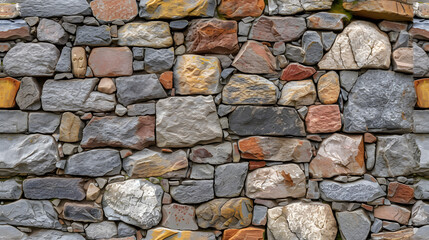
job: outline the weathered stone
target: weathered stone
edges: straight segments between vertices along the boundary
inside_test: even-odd
[[[90,6],[86,0],[70,0],[58,2],[57,0],[33,0],[29,1],[25,1],[20,4],[21,17],[30,17],[34,16],[41,17],[53,17],[64,16],[79,15],[81,14],[86,15],[91,12],[89,11]]]
[[[342,212],[336,212],[336,218],[338,222],[341,235],[343,239],[350,240],[355,240],[366,239],[369,233],[371,225],[371,220],[364,211],[364,210],[360,209],[355,211],[350,212],[346,211]]]
[[[23,232],[12,226],[8,225],[0,225],[0,232],[2,232],[2,236],[0,236],[0,240],[17,240],[28,239],[26,234]],[[2,10],[1,7],[2,7],[0,4],[0,10]]]
[[[277,100],[276,94],[278,90],[274,83],[264,78],[257,75],[234,74],[230,79],[227,85],[223,88],[222,95],[222,102],[225,104],[253,104],[260,105],[271,104],[275,104]]]
[[[0,199],[3,200],[11,200],[20,199],[20,198],[22,194],[22,184],[20,180],[11,178],[12,179],[8,179],[0,181]]]
[[[154,115],[155,113],[155,103],[153,102],[149,103],[145,103],[129,105],[127,107],[127,115],[130,116],[137,116]]]
[[[139,179],[126,180],[128,181],[109,184],[106,186],[106,190],[103,196],[103,207],[106,217],[110,220],[120,220],[129,224],[137,226],[146,229],[150,228],[156,225],[160,222],[162,217],[161,212],[161,201],[163,193],[161,186],[153,184],[147,180]],[[130,201],[134,204],[129,205]]]
[[[268,208],[265,206],[259,205],[255,205],[253,211],[252,225],[264,226],[266,225],[267,219],[267,214]]]
[[[109,27],[104,25],[102,26],[90,26],[84,25],[77,27],[77,29],[76,36],[74,44],[76,46],[80,45],[93,46],[106,46],[110,45],[111,41],[112,41]]]
[[[429,67],[428,60],[429,62],[429,57],[425,51],[415,43],[413,43],[413,58],[415,59],[419,59],[419,61],[414,61],[413,68],[413,75],[416,77],[423,77],[427,75],[429,71]]]
[[[169,239],[174,240],[182,240],[186,239],[193,240],[215,240],[216,238],[215,234],[213,232],[193,231],[183,231],[170,229],[166,228],[158,227],[159,228],[154,228],[149,230],[146,235],[146,239],[145,237],[144,240],[150,240],[160,238],[165,238],[167,235]]]
[[[198,230],[198,226],[195,217],[195,208],[192,206],[183,205],[172,203],[174,204],[166,205],[162,206],[162,215],[163,217],[161,222],[161,226],[173,229],[186,230]]]
[[[268,210],[268,224],[267,235],[269,240],[294,239],[319,239],[334,240],[337,234],[337,225],[331,209],[329,205],[317,202],[306,203],[302,202],[295,202],[282,207],[276,207]]]
[[[216,229],[221,230],[228,228],[241,228],[249,226],[251,223],[252,217],[253,203],[251,199],[246,198],[242,197],[243,198],[223,199],[225,198],[216,199],[206,203],[200,205],[196,210],[198,225],[202,228],[207,228],[211,227]]]
[[[183,55],[178,57],[174,69],[174,85],[177,94],[187,95],[190,94],[217,94],[222,90],[222,86],[219,81],[220,80],[221,68],[219,59],[215,57],[194,55]]]
[[[84,127],[84,123],[81,121],[79,117],[70,112],[67,112],[62,114],[60,129],[60,133],[59,140],[65,142],[76,142],[81,140],[82,138],[82,131]]]
[[[71,71],[72,70],[71,65],[71,48],[69,47],[63,47],[58,61],[56,65],[55,70],[56,72],[60,72],[67,73]]]
[[[221,144],[203,145],[192,147],[189,159],[196,163],[206,163],[214,165],[223,164],[232,161],[232,146],[230,142],[219,143]]]
[[[52,20],[43,18],[40,21],[37,28],[37,37],[39,41],[43,41],[48,42],[59,45],[63,45],[67,42],[69,35],[68,35],[60,24]]]
[[[330,71],[320,77],[317,84],[318,94],[319,100],[324,104],[333,104],[337,102],[340,92],[340,85],[339,78],[338,74],[334,71]]]
[[[238,197],[243,189],[244,183],[248,170],[248,163],[230,163],[228,164],[224,164],[216,167],[215,174],[215,182],[214,187],[216,197]]]
[[[23,20],[22,19],[19,19],[15,20],[0,20],[0,41],[5,41],[17,39],[31,40],[32,38],[30,32],[30,28],[27,23]]]
[[[159,76],[159,80],[162,85],[165,89],[172,89],[173,87],[173,73],[172,71],[168,71],[163,73]],[[176,62],[177,64],[177,61]]]
[[[33,178],[24,180],[23,185],[24,194],[26,198],[33,199],[50,199],[54,198],[74,200],[80,201],[85,198],[85,192],[83,188],[83,179],[79,178],[67,178],[51,177],[46,178]]]
[[[186,180],[182,182],[182,185],[176,186],[170,186],[170,193],[173,199],[180,203],[185,204],[195,204],[205,202],[210,200],[214,198],[213,180]]]
[[[146,48],[145,53],[144,63],[145,69],[148,73],[155,73],[164,72],[171,69],[173,65],[174,61],[174,48],[162,49],[158,49]]]
[[[121,20],[119,21],[127,22],[133,20],[137,16],[138,12],[138,8],[137,4],[135,0],[95,0],[90,3],[91,9],[93,14],[99,21],[108,22],[116,21]]]
[[[127,47],[102,47],[98,48],[95,48],[92,50],[88,60],[88,64],[91,68],[95,77],[104,77],[127,76],[132,75],[133,71],[132,64],[132,59],[133,59],[131,50]]]
[[[107,176],[111,176],[119,173],[121,169],[121,161],[118,150],[108,149],[96,149],[76,154],[71,156],[67,161],[65,169],[64,168],[65,174],[81,176],[89,176],[94,177]]]
[[[86,236],[90,239],[111,239],[117,235],[117,228],[115,222],[109,221],[102,221],[104,222],[96,223],[91,223],[85,230]]]
[[[220,20],[216,18],[212,18],[208,19],[199,19],[191,21],[186,33],[186,44],[187,52],[190,53],[200,54],[204,53],[225,54],[231,54],[235,53],[239,50],[237,34],[237,21],[232,21]]]
[[[133,46],[144,47],[161,48],[168,47],[172,46],[173,42],[171,35],[169,26],[167,22],[153,21],[149,22],[141,23],[135,22],[126,24],[118,30],[118,35],[119,39],[118,44],[122,46]]]
[[[4,71],[10,76],[16,77],[23,76],[36,76],[40,77],[45,76],[53,76],[57,62],[59,58],[60,54],[59,50],[53,44],[47,43],[19,43],[9,50],[3,60],[4,67]]]
[[[97,91],[108,94],[111,94],[115,92],[116,90],[116,86],[112,79],[110,78],[102,78],[99,83],[97,87]]]
[[[429,224],[429,204],[425,203],[424,202],[420,200],[415,204],[414,205],[412,209],[411,222],[413,226],[421,226]]]
[[[395,21],[409,21],[413,19],[413,6],[405,1],[385,0],[368,0],[360,1],[356,2],[352,0],[348,0],[344,1],[343,6],[346,10],[351,11],[355,15],[368,18],[377,19],[383,19]]]
[[[20,87],[21,82],[13,78],[7,77],[5,78],[0,78],[0,108],[11,108],[15,106],[15,98]],[[21,95],[19,99],[20,99],[24,98]]]
[[[389,206],[385,205],[383,206],[379,206],[374,209],[374,217],[381,219],[389,220],[399,222],[397,223],[404,224],[404,225],[408,224],[408,220],[410,219],[411,212],[406,208],[395,205],[391,205]]]
[[[166,93],[162,87],[156,75],[154,74],[146,74],[142,75],[135,75],[127,77],[120,77],[116,79],[117,95],[119,102],[125,106],[138,102],[167,97]]]
[[[399,22],[384,20],[378,24],[379,28],[383,31],[388,32],[392,31],[397,32],[405,31],[407,30],[408,24],[407,23]]]
[[[258,198],[271,199],[292,197],[297,198],[304,197],[306,192],[305,175],[298,165],[294,164],[286,164],[282,165],[278,165],[270,167],[259,168],[251,172],[247,175],[246,186],[246,196],[253,198]]]
[[[286,55],[287,59],[293,62],[300,62],[301,64],[304,60],[305,52],[303,48],[302,47],[293,45],[288,43],[287,45],[286,43]],[[291,63],[293,64],[295,63]]]
[[[390,71],[374,70],[369,70],[360,76],[350,92],[349,99],[344,108],[344,132],[377,132],[381,131],[398,132],[404,132],[411,131],[412,125],[412,118],[413,108],[415,104],[415,94],[413,86],[413,78],[412,76]]]
[[[417,97],[417,106],[421,108],[429,108],[429,92],[428,94],[429,86],[429,78],[425,78],[427,79],[421,79],[414,81],[414,85]]]
[[[246,227],[248,228],[238,229],[226,229],[223,234],[223,240],[246,239],[251,240],[263,239],[264,235],[265,229],[258,228],[254,227]]]
[[[342,30],[344,27],[344,22],[347,18],[346,14],[336,13],[323,12],[319,12],[317,13],[310,15],[312,16],[307,17],[307,24],[308,28],[312,29],[329,30]]]
[[[155,119],[153,116],[131,117],[121,117],[110,116],[106,117],[94,117],[86,126],[83,131],[83,138],[81,144],[83,148],[91,148],[108,146],[112,147],[133,148],[131,149],[141,150],[146,147],[153,144],[155,140]],[[110,129],[107,133],[104,129]]]
[[[425,226],[418,228],[416,232],[414,234],[414,232],[411,228],[410,231],[410,236],[412,236],[412,240],[425,240],[427,237],[429,233],[429,226]]]
[[[359,76],[359,73],[356,71],[341,71],[340,73],[340,77],[341,87],[345,89],[348,93],[351,90],[357,80]]]
[[[409,240],[414,240],[413,237],[414,233],[413,228],[406,228],[406,229],[394,232],[387,232],[375,233],[371,234],[371,239],[376,240],[394,240],[398,239]]]
[[[312,67],[305,66],[298,63],[291,63],[282,71],[281,80],[291,81],[294,80],[300,80],[304,79],[309,78],[315,73],[316,73],[316,70]]]
[[[303,62],[303,63],[309,65],[314,65],[318,63],[323,56],[323,47],[322,40],[319,34],[315,31],[307,31],[303,34],[302,39],[303,50],[305,51]]]
[[[413,21],[413,25],[411,29],[409,30],[409,34],[411,34],[413,38],[418,39],[425,40],[429,40],[429,22],[428,20],[415,18]]]
[[[405,48],[399,48],[395,50],[392,54],[392,58],[393,70],[399,72],[409,73],[413,73],[413,68],[414,64],[413,57],[413,48],[409,48],[403,47]]]
[[[415,191],[414,190],[414,195],[416,199],[429,199],[429,180],[423,179],[421,179],[413,186]]]
[[[129,225],[122,222],[119,222],[118,225],[118,237],[126,237],[135,235],[137,231],[136,230],[135,228]]]
[[[283,86],[281,93],[281,96],[278,102],[279,105],[295,107],[297,106],[310,105],[314,104],[317,97],[316,89],[314,84],[312,80],[303,80],[301,81],[292,81]]]
[[[243,44],[239,52],[236,56],[232,64],[236,68],[242,72],[247,73],[259,74],[270,73],[274,73],[276,69],[276,60],[267,46],[266,46],[261,43],[254,41],[248,41],[244,44]]]
[[[0,19],[10,19],[18,17],[20,14],[19,9],[19,5],[15,3],[2,3],[0,6]]]
[[[348,183],[340,183],[329,180],[325,180],[319,183],[319,187],[321,191],[321,196],[323,200],[328,201],[348,201],[365,202],[369,202],[381,197],[385,196],[386,194],[382,189],[378,183],[366,180],[359,180],[354,182]]]
[[[263,0],[253,0],[249,1],[245,0],[226,0],[222,1],[217,9],[219,13],[227,18],[232,19],[239,19],[247,17],[259,17],[262,13],[265,7],[265,4]]]
[[[323,46],[325,51],[329,51],[331,48],[337,36],[338,35],[333,32],[322,32],[321,34]]]
[[[429,133],[429,122],[426,120],[429,119],[429,111],[427,110],[414,110],[413,117],[414,123],[413,132],[418,133]]]
[[[389,68],[390,64],[391,46],[387,34],[379,30],[375,24],[363,21],[354,21],[346,27],[342,33],[338,35],[330,51],[326,53],[318,65],[320,69],[335,70],[350,69],[373,68],[380,68],[385,69]]]
[[[139,16],[148,19],[178,19],[186,17],[213,17],[216,6],[216,1],[212,0],[200,0],[196,1],[184,0],[170,2],[166,2],[161,0],[149,1],[145,0],[140,2],[139,6],[140,6]]]
[[[215,104],[211,96],[197,96],[195,97],[172,97],[165,99],[159,100],[156,105],[156,139],[158,147],[189,147],[198,144],[204,144],[221,141],[223,135],[218,118]]]
[[[73,221],[86,222],[99,222],[103,220],[103,213],[102,209],[98,206],[94,204],[85,203],[71,202],[67,202],[64,204],[64,208],[63,213],[64,219]]]
[[[213,179],[214,177],[214,168],[212,165],[208,164],[200,164],[194,163],[193,165],[192,163],[192,168],[190,176],[191,179],[203,180],[204,179]]]
[[[27,131],[28,127],[28,113],[17,110],[0,110],[0,133],[22,133]]]
[[[309,107],[308,112],[306,116],[305,121],[307,129],[307,132],[312,133],[327,133],[339,131],[341,128],[341,118],[340,111],[338,105],[314,105]]]
[[[261,135],[282,136],[286,135],[297,136],[305,136],[304,124],[298,115],[295,109],[284,107],[270,107],[248,106],[239,106],[229,115],[230,127],[231,131],[240,136],[255,135]]]
[[[413,203],[414,194],[414,190],[412,186],[410,186],[396,182],[390,182],[388,186],[388,191],[387,196],[388,200],[392,202],[406,204]]]
[[[302,36],[306,29],[306,23],[304,18],[296,17],[272,17],[262,16],[255,20],[249,34],[249,39],[261,41],[275,42],[280,41],[287,42],[299,39]]]

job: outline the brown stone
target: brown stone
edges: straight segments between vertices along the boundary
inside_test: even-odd
[[[337,102],[340,92],[340,85],[339,78],[338,74],[334,71],[330,71],[319,78],[317,86],[319,99],[323,104],[333,104]]]
[[[265,7],[265,3],[264,0],[222,0],[221,3],[217,9],[220,14],[227,18],[232,19],[239,19],[247,17],[259,17],[262,13]]]
[[[270,51],[267,46],[255,41],[247,41],[241,48],[239,52],[236,56],[232,64],[232,65],[242,72],[246,73],[263,74],[275,73],[276,69],[276,60]]]
[[[302,80],[310,77],[317,72],[316,71],[313,67],[311,67],[305,66],[298,63],[291,63],[282,71],[281,80],[291,81],[296,80]]]
[[[163,73],[162,73],[159,78],[159,80],[163,87],[168,90],[173,88],[173,73],[172,71],[168,71]]]
[[[377,141],[377,139],[373,134],[369,133],[364,133],[364,142],[367,143],[373,143]]]
[[[306,29],[306,22],[304,18],[294,17],[272,17],[262,16],[255,20],[252,26],[251,30],[249,34],[249,39],[261,41],[276,42],[281,41],[286,42],[293,41],[298,39],[302,36]]]
[[[427,79],[421,79],[414,81],[414,86],[416,91],[417,99],[417,106],[421,108],[429,108],[429,78],[425,78]]]
[[[399,72],[409,73],[413,73],[414,64],[413,57],[413,48],[409,48],[403,47],[405,48],[399,48],[395,50],[392,54],[392,58],[393,70]]]
[[[18,39],[24,39],[29,40],[31,39],[30,28],[25,21],[21,20],[18,22],[9,21],[5,20],[1,20],[4,22],[0,22],[0,41],[4,41]]]
[[[355,15],[375,19],[382,19],[396,21],[411,21],[414,15],[413,10],[412,4],[406,3],[402,1],[392,0],[365,0],[363,1],[344,2],[343,6],[346,10],[351,11],[353,15]]]
[[[225,230],[223,236],[222,240],[263,240],[264,238],[264,233],[265,229],[253,227],[246,227],[248,228],[238,229],[229,229]]]
[[[127,76],[132,75],[133,71],[132,65],[133,59],[131,50],[127,47],[102,47],[98,48],[94,48],[91,52],[88,63],[91,68],[95,77],[106,77]]]
[[[135,0],[93,0],[90,4],[93,14],[97,19],[103,21],[108,22],[116,20],[121,20],[127,22],[133,19],[138,15],[138,9],[137,4]]]
[[[7,78],[0,78],[0,108],[11,108],[15,106],[15,98],[20,86],[21,82],[15,79],[10,77],[5,77]]]
[[[307,129],[307,132],[312,133],[327,133],[339,131],[341,128],[341,119],[339,107],[338,105],[318,105],[316,106],[314,105],[309,107],[307,115],[305,121]]]
[[[110,94],[114,93],[116,90],[116,88],[115,84],[111,78],[102,78],[99,83],[97,89],[98,91],[103,93]]]
[[[373,206],[362,203],[361,206],[362,208],[368,211],[372,212],[374,208]]]
[[[79,117],[70,112],[66,112],[62,114],[62,115],[60,127],[60,133],[59,140],[63,142],[76,142],[81,140],[82,138],[82,132],[84,125],[84,124],[80,119]]]
[[[0,3],[0,19],[8,19],[15,18],[19,16],[19,12],[17,6],[17,4],[13,3]]]
[[[412,238],[414,235],[414,233],[413,228],[406,228],[406,229],[394,232],[387,232],[375,233],[371,234],[371,240],[412,240]]]
[[[264,167],[266,166],[266,162],[264,161],[249,161],[249,171]]]
[[[72,69],[73,75],[77,78],[84,78],[86,74],[87,66],[87,61],[86,52],[84,48],[82,47],[73,47],[71,52],[72,58]]]
[[[100,188],[97,187],[94,183],[90,183],[87,190],[86,197],[87,200],[91,200],[92,201],[97,199],[100,193]]]
[[[406,204],[414,203],[413,199],[414,197],[414,188],[410,186],[401,183],[395,182],[391,182],[388,186],[388,191],[387,198],[392,202]]]
[[[231,54],[235,53],[239,50],[237,34],[237,22],[229,20],[221,20],[214,18],[208,19],[200,19],[192,20],[186,32],[186,47],[188,53],[196,53],[200,54],[204,53],[227,54]]]
[[[374,209],[374,217],[381,219],[395,221],[401,224],[406,225],[408,224],[408,221],[410,217],[411,213],[408,209],[396,205],[392,205],[386,206],[388,205],[382,205],[384,206],[379,206]]]
[[[429,40],[429,32],[427,28],[420,27],[416,26],[413,26],[409,31],[409,33],[413,38],[418,39],[425,40]]]
[[[396,22],[385,20],[384,20],[378,24],[381,30],[388,32],[393,31],[398,32],[402,31],[406,31],[408,27],[408,24],[400,22]]]
[[[0,51],[1,53],[9,51],[11,48],[11,47],[10,43],[6,42],[0,42]]]

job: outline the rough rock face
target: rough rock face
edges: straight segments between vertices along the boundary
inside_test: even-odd
[[[314,105],[309,107],[308,112],[306,116],[305,121],[307,129],[307,132],[312,133],[326,133],[335,132],[341,129],[342,124],[341,119],[340,110],[338,105]]]
[[[213,180],[186,180],[182,182],[182,185],[171,187],[170,193],[173,199],[180,203],[185,204],[195,204],[205,202],[210,200],[214,198]]]
[[[100,21],[108,22],[117,20],[121,20],[127,22],[133,19],[138,13],[138,7],[136,1],[132,0],[116,0],[112,1],[106,0],[95,0],[90,3],[91,9],[95,17]]]
[[[278,102],[279,105],[296,107],[294,106],[312,105],[317,98],[316,88],[312,80],[304,80],[300,81],[292,81],[288,83],[283,87],[281,92],[281,96]]]
[[[52,20],[48,19],[41,19],[39,24],[37,28],[37,36],[38,40],[47,42],[59,45],[64,45],[67,41],[69,36],[65,31],[60,24]]]
[[[127,77],[120,77],[116,79],[116,86],[117,90],[118,102],[126,106],[131,104],[149,100],[154,99],[163,98],[168,97],[160,82],[155,74],[145,74],[143,75],[135,75]]]
[[[216,0],[200,0],[196,1],[192,0],[167,1],[159,0],[152,1],[144,0],[139,2],[140,9],[139,16],[148,19],[176,19],[186,17],[213,17],[216,6]]]
[[[22,183],[19,179],[15,178],[11,178],[0,182],[0,199],[5,200],[15,200],[20,198],[22,194]]]
[[[134,179],[132,180],[128,180],[123,182],[113,183],[106,186],[106,191],[103,196],[103,209],[105,214],[109,220],[120,220],[133,225],[146,229],[150,228],[158,224],[161,220],[161,201],[163,193],[162,188],[158,185],[153,184],[146,180],[138,179]],[[132,206],[127,203],[134,202]]]
[[[24,39],[31,40],[30,29],[26,22],[24,20],[18,19],[20,20],[9,21],[11,20],[0,20],[0,40],[4,41],[18,39]]]
[[[58,2],[57,0],[34,0],[30,1],[25,1],[20,4],[21,17],[29,17],[33,16],[42,17],[51,17],[76,15],[83,14],[87,14],[89,10],[90,6],[87,1],[83,0],[70,0]]]
[[[15,98],[20,99],[22,98],[18,97],[20,98],[17,97],[17,92],[19,91],[20,85],[24,82],[24,78],[21,82],[16,79],[8,77],[4,78],[0,78],[0,97],[1,95],[0,102],[0,108],[9,108],[14,107],[16,102]]]
[[[339,227],[340,232],[343,239],[366,239],[370,231],[371,225],[371,221],[367,214],[366,214],[364,210],[360,209],[355,211],[350,212],[346,211],[342,212],[337,212],[336,217],[338,221]],[[359,228],[353,227],[354,226],[359,226]]]
[[[308,28],[312,29],[333,30],[342,30],[344,27],[344,22],[347,18],[346,14],[334,13],[323,12],[319,12],[317,13],[310,15],[312,16],[307,17],[307,22]]]
[[[173,204],[166,205],[162,206],[162,215],[163,217],[160,225],[169,228],[187,230],[198,230],[198,226],[195,217],[195,209],[193,206],[183,205],[173,203]],[[179,215],[183,218],[178,218]]]
[[[74,200],[80,201],[85,198],[85,192],[83,188],[83,179],[77,178],[66,178],[51,177],[47,178],[36,178],[28,179],[24,180],[23,184],[23,188],[26,198],[33,199],[50,199],[54,198]]]
[[[234,19],[239,19],[244,18],[249,16],[252,17],[259,17],[262,13],[265,7],[265,2],[262,0],[250,0],[252,1],[244,0],[225,0],[223,1],[222,1],[218,8],[219,13],[223,15],[227,18]]]
[[[343,6],[346,10],[350,11],[355,15],[369,18],[378,19],[385,19],[395,21],[407,21],[412,20],[413,16],[413,7],[406,1],[382,0],[365,0],[356,2],[351,0],[347,0],[343,2]]]
[[[391,204],[393,205],[389,205],[379,206],[374,209],[374,217],[380,218],[381,219],[394,221],[403,224],[407,224],[410,218],[411,212],[406,208],[395,205]]]
[[[236,56],[232,64],[232,65],[242,72],[247,73],[257,74],[270,73],[274,73],[276,69],[276,62],[275,58],[269,50],[267,46],[255,41],[248,41],[244,44],[243,44],[239,52]]]
[[[286,17],[269,17],[263,16],[255,20],[249,34],[249,39],[257,40],[262,41],[267,41],[271,42],[282,41],[286,42],[295,40],[302,36],[306,29],[306,23],[304,18]]]
[[[215,182],[214,187],[216,197],[238,197],[242,191],[248,170],[248,165],[247,161],[242,163],[232,163],[221,165],[216,167],[215,172]]]
[[[92,69],[94,76],[99,77],[106,77],[127,76],[132,75],[133,71],[132,64],[132,54],[131,50],[127,47],[102,47],[98,48],[94,48],[91,53],[88,59],[88,66]]]
[[[92,177],[107,176],[114,175],[119,173],[121,169],[121,161],[118,150],[108,149],[95,149],[97,150],[92,150],[73,155],[67,160],[66,166],[64,170],[66,174],[72,175],[85,176],[94,176]]]
[[[126,24],[118,30],[118,35],[119,39],[118,44],[122,46],[130,46],[149,47],[158,48],[169,47],[173,44],[173,40],[171,36],[169,25],[165,22],[153,21],[152,22],[138,23],[130,23]]]
[[[359,180],[354,182],[348,183],[340,183],[329,180],[323,180],[319,185],[321,192],[322,199],[326,201],[348,201],[365,202],[369,202],[381,197],[385,196],[386,194],[377,182],[373,182],[366,180]]]
[[[35,78],[31,77],[25,77],[21,79],[21,83],[20,88],[16,96],[16,102],[20,109],[27,110],[36,110],[40,109],[41,105],[40,99],[41,95],[41,88],[38,82]],[[12,89],[11,93],[12,95],[13,91]],[[10,103],[9,106],[11,105]]]
[[[64,205],[64,209],[63,213],[64,219],[72,221],[85,222],[99,222],[103,220],[103,212],[100,206],[98,205],[86,203],[70,202],[66,202]]]
[[[226,143],[207,145],[201,145],[193,147],[190,154],[189,159],[196,163],[206,163],[214,165],[223,164],[232,161],[232,144],[229,142],[224,142]]]
[[[215,240],[216,238],[215,234],[213,232],[193,231],[183,231],[165,228],[159,227],[149,230],[147,233],[146,238],[144,238],[144,240],[148,240],[160,238],[164,238],[165,236],[169,236],[169,238],[174,239],[186,239],[211,240]]]

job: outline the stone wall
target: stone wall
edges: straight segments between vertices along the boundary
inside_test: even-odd
[[[0,4],[0,151],[0,240],[31,239],[116,239],[129,240],[154,239],[293,240],[429,239],[429,158],[429,78],[429,19],[429,3],[406,0],[216,0],[3,0]]]

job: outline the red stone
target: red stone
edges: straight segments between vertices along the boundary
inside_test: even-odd
[[[159,78],[159,80],[162,85],[165,89],[172,89],[173,85],[173,73],[172,71],[169,71],[162,73]]]
[[[264,161],[249,161],[249,170],[254,170],[259,168],[264,167],[266,166],[266,162]]]
[[[239,19],[250,16],[251,17],[259,17],[262,13],[264,9],[265,5],[264,0],[222,0],[217,10],[218,10],[219,14],[224,15],[224,17],[232,19]]]
[[[407,228],[405,229],[393,232],[385,232],[375,233],[371,234],[371,239],[376,240],[412,240],[414,235],[414,231],[413,228]]]
[[[89,57],[88,63],[91,68],[95,77],[108,77],[125,76],[129,76],[133,74],[133,70],[132,65],[133,58],[131,50],[127,47],[102,47],[98,48],[94,48],[91,53]]]
[[[391,206],[383,205],[385,206],[380,206],[375,208],[374,213],[374,217],[385,220],[388,220],[395,221],[401,224],[406,225],[407,225],[410,217],[411,213],[408,209],[395,205],[389,205]]]
[[[414,188],[410,186],[401,183],[395,182],[391,182],[388,186],[388,190],[387,199],[391,201],[392,202],[406,204],[411,204],[415,202],[413,198],[414,196]]]
[[[252,227],[246,227],[248,228],[238,229],[229,229],[225,230],[223,236],[222,240],[263,240],[264,238],[264,233],[265,229]]]
[[[373,143],[377,141],[377,139],[373,134],[369,133],[364,133],[364,142],[367,143]]]
[[[125,22],[129,21],[135,18],[138,13],[138,9],[137,5],[136,0],[93,0],[90,4],[93,14],[98,20],[105,21],[107,22],[117,20],[121,20]]]
[[[245,73],[262,74],[276,73],[276,60],[270,51],[267,46],[255,41],[247,41],[241,48],[239,53],[236,56],[232,64],[235,67],[240,71]]]
[[[339,107],[338,105],[314,105],[309,107],[307,115],[305,121],[307,129],[307,132],[312,133],[329,133],[339,131],[341,128],[341,119]]]
[[[315,72],[316,74],[316,70],[312,67],[305,66],[298,63],[291,63],[282,71],[281,80],[291,81],[294,80],[302,80],[308,78],[310,78]]]

